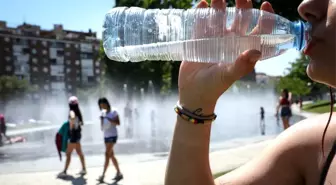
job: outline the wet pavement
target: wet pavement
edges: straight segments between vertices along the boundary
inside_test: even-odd
[[[228,147],[228,145],[224,146],[220,143],[237,138],[251,138],[261,135],[259,120],[259,106],[263,105],[266,111],[265,118],[265,130],[266,136],[273,136],[278,134],[283,131],[281,122],[277,120],[272,112],[267,112],[267,110],[274,110],[275,105],[274,96],[263,96],[263,102],[260,102],[261,98],[250,99],[250,97],[240,97],[233,103],[221,103],[216,107],[217,119],[214,123],[211,135],[211,142],[212,150],[222,149],[224,147]],[[176,115],[173,111],[168,111],[174,106],[175,102],[170,102],[161,106],[164,111],[157,115],[157,123],[149,123],[150,117],[150,109],[145,109],[147,117],[143,116],[139,121],[133,123],[133,138],[126,137],[126,124],[122,120],[122,125],[118,128],[119,136],[118,142],[115,148],[115,152],[122,163],[143,160],[155,160],[167,157],[170,146]],[[24,132],[16,131],[12,133],[13,136],[18,135],[25,137],[27,141],[24,143],[19,143],[0,147],[0,173],[31,171],[45,171],[59,169],[63,168],[63,163],[60,163],[55,145],[55,136],[59,126],[54,125],[49,127],[37,129],[32,131],[26,130]],[[105,150],[103,139],[103,135],[100,129],[99,121],[85,124],[82,130],[82,148],[87,160],[87,167],[100,166],[103,164],[103,157]],[[304,118],[294,115],[291,121],[292,124]],[[220,101],[229,102],[227,98]],[[74,164],[80,161],[74,159]],[[242,102],[244,103],[244,107],[241,107]],[[251,107],[255,108],[251,112]]]

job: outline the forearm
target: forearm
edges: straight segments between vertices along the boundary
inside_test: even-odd
[[[170,154],[169,160],[168,162],[165,180],[165,185],[184,185],[188,184],[197,185],[213,185],[214,183],[209,164],[209,146],[211,125],[195,125],[188,122],[184,120],[178,116],[176,123]]]

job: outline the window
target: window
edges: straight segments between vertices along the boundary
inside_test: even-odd
[[[67,65],[71,65],[71,61],[69,60],[67,60],[66,63]]]
[[[25,54],[29,54],[30,53],[30,49],[28,48],[23,48],[23,53]]]
[[[42,41],[42,45],[46,47],[47,46],[47,42],[46,41]]]
[[[100,77],[96,77],[96,81],[99,82],[100,81]]]
[[[70,73],[71,71],[71,69],[69,68],[67,68],[67,73]]]
[[[36,49],[32,49],[32,53],[35,54],[37,53]]]
[[[44,64],[48,64],[48,59],[46,58],[44,58],[43,61]]]
[[[16,41],[16,43],[18,43],[22,40],[18,38],[14,41]]]
[[[77,82],[80,82],[81,81],[80,77],[76,77]]]
[[[33,58],[32,61],[34,64],[37,64],[37,59],[35,58]]]
[[[47,55],[47,51],[44,49],[42,53],[44,54],[42,55]]]
[[[33,71],[36,72],[38,71],[38,68],[37,67],[33,67]]]
[[[8,61],[12,60],[11,59],[11,57],[7,56],[6,56],[5,60]]]
[[[80,56],[82,59],[93,59],[93,54],[91,53],[81,53]]]
[[[62,76],[57,76],[56,79],[58,81],[64,81],[64,77]]]
[[[94,82],[95,81],[94,77],[90,76],[86,77],[88,78],[88,82]]]
[[[79,44],[77,44],[74,46],[78,49],[79,48]]]
[[[70,52],[66,52],[66,56],[71,56],[71,53]]]
[[[12,66],[6,66],[6,71],[10,72],[11,70],[12,72]]]
[[[79,74],[80,74],[80,70],[77,70],[76,73]]]
[[[69,48],[70,46],[71,45],[67,43],[66,46],[66,48]]]
[[[100,73],[100,70],[98,69],[95,70],[97,75],[98,74]]]
[[[98,61],[95,62],[96,67],[99,67],[100,66],[100,62]]]
[[[50,62],[52,65],[56,65],[57,64],[57,60],[55,59],[51,59]]]
[[[68,85],[68,89],[71,90],[72,89],[72,85]]]
[[[33,44],[31,45],[36,45],[38,43],[36,42],[38,41],[34,40],[30,42]]]
[[[7,37],[3,40],[5,40],[5,42],[10,42],[10,38]]]
[[[10,52],[10,49],[9,48],[5,48],[5,52]]]
[[[49,90],[49,85],[44,85],[44,89],[47,90]]]
[[[78,60],[76,60],[75,64],[78,65],[80,65],[80,61]]]
[[[44,67],[43,70],[44,73],[47,73],[49,71],[47,67]]]
[[[57,56],[64,56],[64,51],[60,50],[57,50]]]

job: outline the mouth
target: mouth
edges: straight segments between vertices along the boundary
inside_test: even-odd
[[[314,47],[315,47],[318,42],[318,40],[314,38],[310,39],[312,40],[309,40],[304,50],[303,51],[304,54],[310,56],[312,55],[312,51]]]

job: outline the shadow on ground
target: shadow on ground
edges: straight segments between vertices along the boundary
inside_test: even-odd
[[[63,178],[57,177],[59,179],[66,181],[71,181],[72,183],[72,185],[85,185],[87,184],[87,180],[88,179],[84,178],[85,177],[81,175],[77,177],[75,177],[71,175],[67,175],[67,176]]]
[[[120,181],[115,181],[111,183],[110,183],[103,181],[102,182],[98,180],[97,179],[98,183],[95,185],[123,185],[118,183]]]

